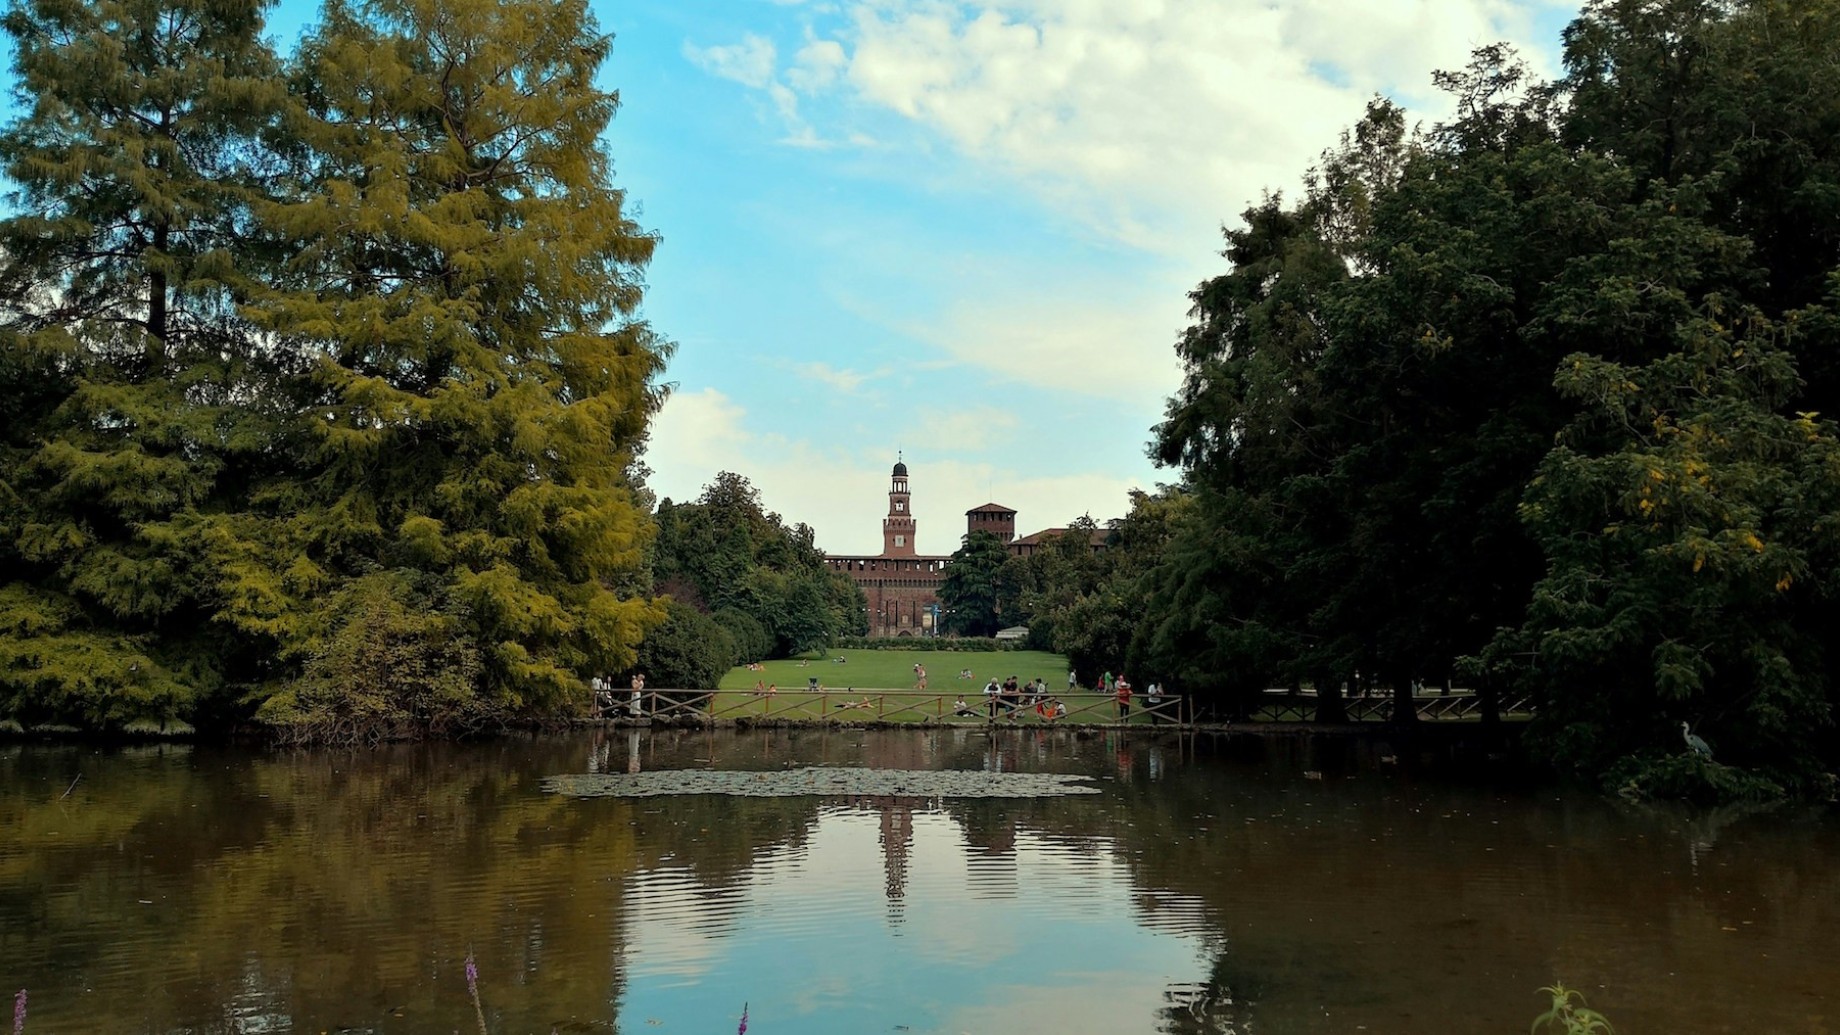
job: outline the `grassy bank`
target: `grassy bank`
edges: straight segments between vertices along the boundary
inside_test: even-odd
[[[986,652],[837,649],[820,656],[763,662],[758,672],[741,665],[729,671],[719,683],[721,689],[752,689],[757,682],[776,684],[781,691],[803,689],[814,676],[825,689],[915,689],[915,664],[924,665],[928,674],[928,689],[942,694],[962,690],[970,696],[979,693],[990,678],[1002,680],[1014,674],[1023,683],[1039,677],[1045,680],[1052,694],[1066,690],[1067,662],[1062,655],[1031,651],[996,651]],[[1093,674],[1084,674],[1083,683],[1091,684]],[[959,678],[968,669],[973,677]]]

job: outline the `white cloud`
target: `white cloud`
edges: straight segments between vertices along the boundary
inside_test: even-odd
[[[787,73],[787,79],[793,88],[808,93],[827,88],[837,80],[839,73],[847,63],[846,55],[841,45],[833,40],[810,40],[796,55],[792,66]]]
[[[1180,378],[1180,368],[1172,346],[1178,331],[1187,324],[1185,295],[1193,281],[1123,286],[1108,293],[1061,287],[1048,288],[1026,281],[999,281],[999,290],[965,290],[937,322],[909,327],[910,332],[957,361],[972,364],[1010,380],[1037,387],[1129,400],[1134,407],[1155,409]]]
[[[958,450],[982,450],[1014,442],[1021,420],[1014,411],[991,406],[978,406],[970,408],[954,410],[930,408],[920,413],[916,429],[918,442],[945,443]]]
[[[801,375],[833,388],[848,392],[854,392],[867,382],[886,376],[888,372],[884,370],[869,372],[835,368],[824,362],[812,362],[798,365],[794,368]]]
[[[1398,96],[1432,118],[1444,112],[1429,83],[1432,70],[1462,66],[1474,47],[1502,40],[1528,44],[1541,9],[1565,6],[1557,0],[1243,0],[981,0],[859,0],[802,46],[784,75],[791,88],[808,95],[832,91],[844,99],[831,124],[797,125],[786,143],[850,140],[862,108],[885,111],[940,139],[972,164],[1009,177],[1047,206],[1074,216],[1116,240],[1166,255],[1185,250],[1194,233],[1230,219],[1265,189],[1290,186],[1377,91]]]
[[[777,56],[773,41],[749,32],[736,44],[699,47],[687,41],[683,44],[683,54],[692,62],[712,74],[757,89],[765,89],[773,85]]]

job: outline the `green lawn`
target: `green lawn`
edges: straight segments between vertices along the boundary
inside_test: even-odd
[[[821,656],[765,662],[760,672],[737,666],[719,683],[722,690],[752,690],[757,682],[778,687],[773,697],[726,697],[707,706],[720,718],[763,716],[791,719],[879,720],[901,722],[937,720],[979,723],[986,721],[983,687],[994,676],[999,682],[1013,674],[1024,684],[1037,677],[1046,681],[1050,694],[1066,702],[1069,724],[1117,721],[1114,699],[1088,690],[1066,693],[1067,662],[1063,656],[1042,652],[996,652],[833,650]],[[1045,721],[1030,708],[1002,714],[1002,721],[1037,725]],[[924,664],[928,673],[927,695],[915,693],[914,664]],[[953,705],[961,695],[974,715],[955,717]],[[803,692],[812,677],[819,679],[824,695]],[[1148,723],[1140,698],[1132,722]],[[972,678],[959,677],[968,668]]]
[[[1067,661],[1061,655],[1031,651],[997,651],[975,652],[894,650],[832,650],[820,657],[763,662],[763,671],[752,671],[743,666],[732,669],[720,682],[720,689],[752,689],[757,681],[774,684],[782,691],[804,689],[812,676],[826,689],[866,689],[912,690],[915,686],[914,664],[924,665],[928,673],[928,690],[947,694],[963,689],[969,697],[979,694],[987,681],[994,676],[999,682],[1013,674],[1025,683],[1037,677],[1045,680],[1052,694],[1066,690]],[[957,678],[967,668],[974,674],[972,679]]]

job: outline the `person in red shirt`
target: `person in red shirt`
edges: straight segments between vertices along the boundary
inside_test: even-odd
[[[1115,689],[1121,722],[1128,722],[1131,712],[1131,686],[1121,673],[1115,681]]]

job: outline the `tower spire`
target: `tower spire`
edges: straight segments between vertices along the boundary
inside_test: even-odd
[[[916,555],[915,536],[915,523],[910,507],[911,503],[908,481],[908,470],[898,450],[897,461],[893,468],[889,496],[889,509],[883,523],[884,545],[882,557],[910,557]]]

